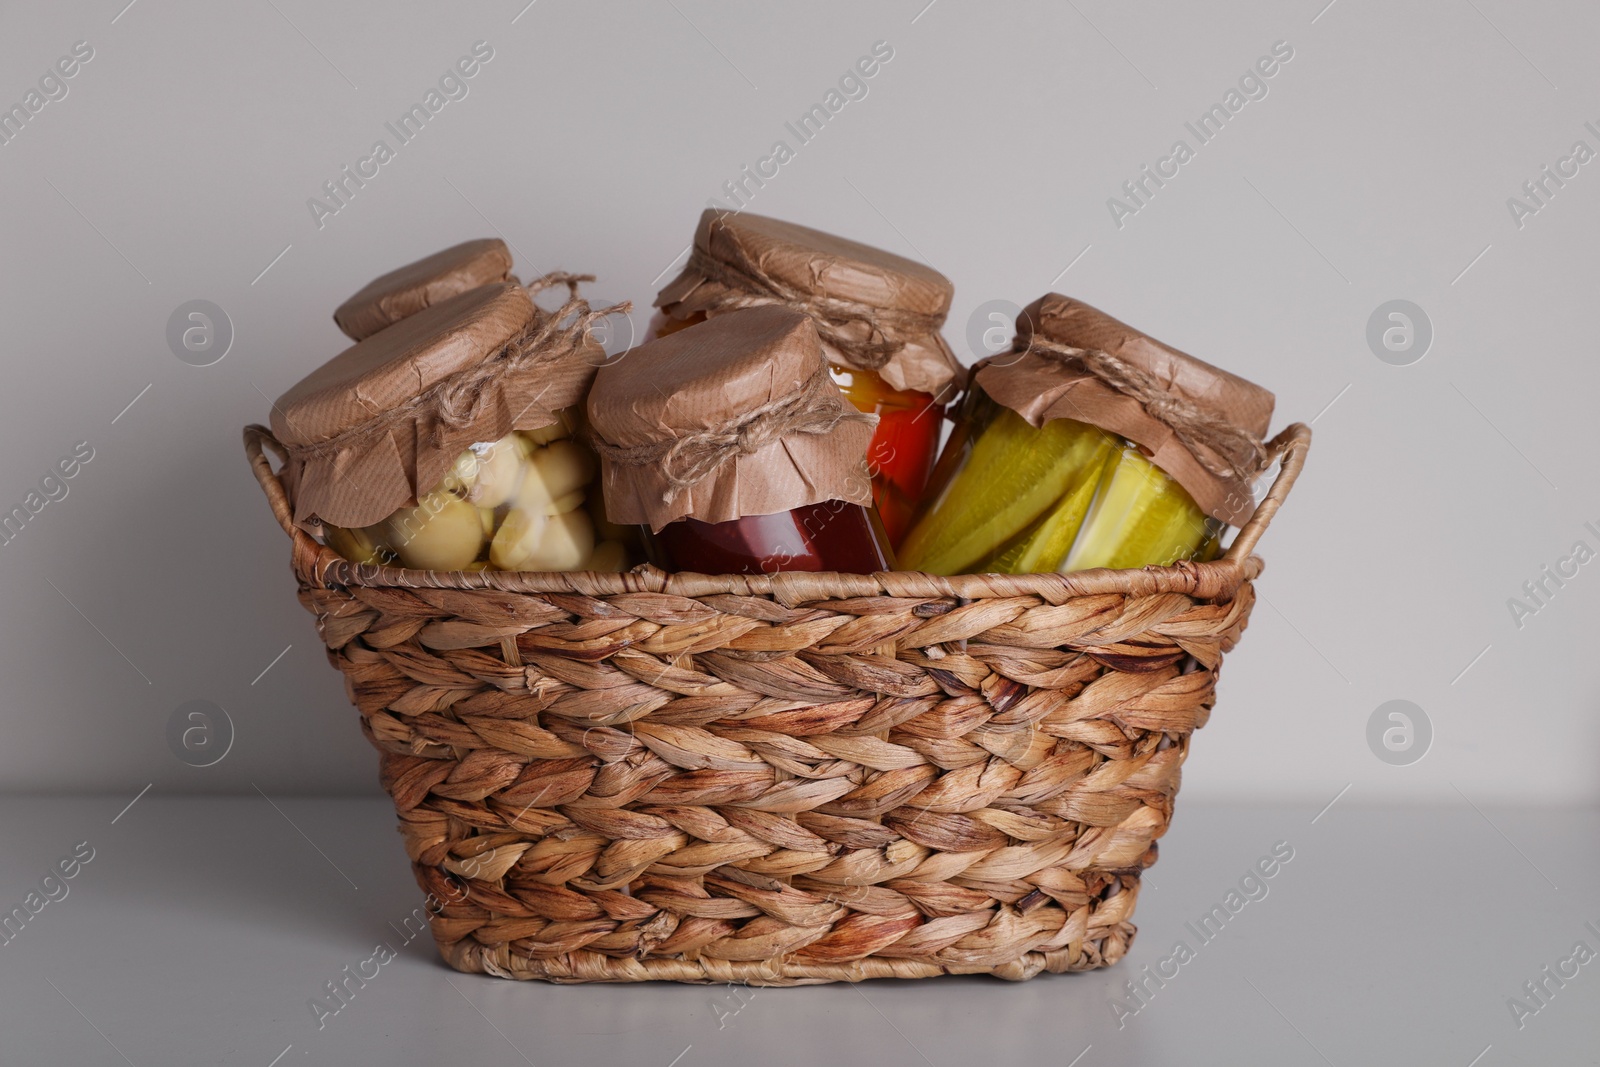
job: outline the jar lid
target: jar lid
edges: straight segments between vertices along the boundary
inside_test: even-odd
[[[713,316],[724,311],[770,303],[785,304],[814,317],[828,359],[838,364],[880,373],[891,388],[924,391],[946,400],[964,383],[966,372],[939,333],[950,307],[954,287],[946,277],[930,267],[880,249],[792,223],[756,215],[707,209],[701,216],[685,270],[659,293],[654,304],[679,320],[701,311]]]
[[[1204,512],[1231,525],[1241,525],[1255,509],[1253,482],[1266,458],[1261,442],[1269,427],[1276,398],[1270,391],[1168,345],[1080,301],[1051,292],[1028,306],[1018,317],[1014,350],[986,358],[974,367],[974,381],[995,401],[1012,409],[1036,427],[1055,418],[1073,418],[1128,438],[1188,492]]]
[[[513,259],[504,242],[497,237],[467,241],[422,258],[374,279],[343,303],[334,313],[334,321],[347,336],[359,341],[423,309],[480,286],[509,279]]]
[[[556,412],[580,402],[605,354],[586,328],[594,316],[576,293],[576,281],[556,275],[573,290],[573,298],[558,313],[543,313],[520,284],[506,281],[480,287],[426,308],[349,347],[285,392],[273,405],[270,425],[288,454],[283,477],[295,509],[295,521],[309,527],[319,521],[349,528],[374,524],[437,485],[461,450],[475,442],[497,440],[515,429],[536,429],[556,422]]]
[[[626,357],[599,370],[587,409],[601,463],[608,518],[619,523],[648,523],[655,530],[686,516],[710,523],[774,513],[833,499],[869,505],[873,497],[865,459],[877,417],[856,411],[833,384],[813,320],[800,312],[773,305],[729,312],[631,350]]]

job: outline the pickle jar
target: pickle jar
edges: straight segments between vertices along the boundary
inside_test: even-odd
[[[1260,470],[1275,397],[1261,387],[1172,348],[1079,301],[1051,293],[1021,312],[1013,351],[983,360],[974,368],[973,385],[932,479],[928,496],[900,551],[901,566],[940,575],[963,573],[1020,573],[1170,565],[1180,560],[1215,557],[1224,528],[1241,524],[1254,508],[1253,481]]]
[[[588,402],[588,416],[601,465],[606,508],[613,521],[640,524],[650,561],[666,570],[750,574],[800,570],[866,573],[893,569],[892,555],[874,505],[866,461],[876,419],[850,406],[830,376],[818,332],[809,316],[781,306],[761,306],[726,313],[640,346],[600,370]]]
[[[943,426],[942,410],[965,383],[965,371],[940,334],[954,292],[948,279],[929,267],[879,249],[780,220],[708,209],[701,216],[685,269],[658,294],[647,341],[728,311],[763,304],[781,304],[813,317],[832,376],[854,407],[879,418],[869,455],[876,504],[892,544],[904,535],[933,467]]]
[[[287,391],[273,406],[272,427],[288,455],[284,476],[298,523],[349,561],[439,571],[624,569],[628,561],[624,530],[596,520],[598,459],[581,440],[582,399],[604,354],[586,331],[593,314],[577,295],[551,316],[537,308],[526,289],[512,280],[481,286],[422,308],[357,342]]]

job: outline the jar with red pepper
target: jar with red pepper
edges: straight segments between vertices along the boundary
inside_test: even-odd
[[[868,459],[873,478],[874,499],[892,544],[904,536],[933,467],[941,434],[943,405],[952,400],[965,382],[965,371],[939,333],[950,305],[953,289],[948,279],[930,267],[867,245],[780,220],[708,209],[701,217],[685,269],[658,294],[647,341],[733,310],[775,303],[801,312],[813,319],[832,378],[856,409],[879,416]]]

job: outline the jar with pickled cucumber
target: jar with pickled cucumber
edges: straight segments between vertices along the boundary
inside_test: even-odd
[[[608,509],[617,521],[639,523],[651,561],[668,570],[755,574],[797,570],[866,573],[893,569],[893,556],[874,506],[866,459],[875,419],[851,407],[829,376],[816,328],[807,315],[775,305],[728,312],[634,348],[627,358],[600,370],[588,407]]]
[[[359,341],[286,392],[273,406],[273,430],[288,454],[284,477],[298,522],[351,562],[438,571],[623,570],[633,562],[636,533],[606,521],[595,482],[599,462],[583,440],[582,399],[603,356],[585,328],[590,311],[577,295],[556,316],[557,329],[520,284],[502,280],[430,304]]]
[[[1275,398],[1265,389],[1168,346],[1083,303],[1050,293],[1021,312],[1014,351],[990,358],[975,367],[974,383],[932,478],[929,494],[898,555],[902,566],[935,574],[1048,572],[1161,565],[1216,556],[1225,527],[1240,524],[1254,507],[1253,482],[1266,455],[1261,439],[1269,424]]]
[[[746,213],[734,214],[709,209],[702,214],[685,270],[660,291],[646,340],[661,337],[728,311],[774,303],[808,314],[817,327],[832,377],[854,408],[879,417],[868,455],[876,506],[892,544],[904,536],[934,464],[943,427],[943,409],[963,386],[966,373],[939,333],[954,292],[948,279],[929,267],[879,249],[791,223]]]

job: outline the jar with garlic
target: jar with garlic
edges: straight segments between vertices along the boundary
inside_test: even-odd
[[[582,400],[604,356],[587,329],[595,314],[577,294],[575,281],[564,277],[573,295],[561,310],[546,314],[515,281],[497,281],[431,304],[369,335],[288,390],[273,407],[273,430],[289,455],[284,474],[298,522],[351,562],[440,571],[519,570],[623,570],[632,563],[631,531],[606,523],[596,489],[597,459],[582,441]]]

